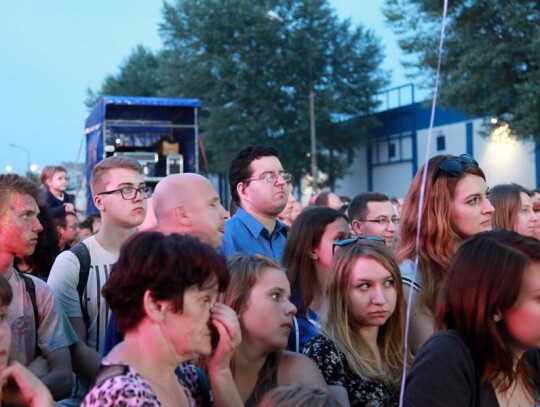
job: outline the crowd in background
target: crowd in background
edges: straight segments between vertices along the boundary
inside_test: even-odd
[[[67,189],[67,171],[61,166],[45,166],[38,185],[19,175],[0,173],[0,381],[5,405],[59,406],[398,406],[401,400],[408,406],[532,406],[540,404],[540,323],[540,192],[515,184],[488,186],[480,165],[470,154],[433,156],[416,174],[404,199],[361,190],[353,199],[325,191],[313,196],[305,209],[295,195],[293,176],[283,168],[276,149],[257,145],[240,150],[231,162],[228,174],[232,199],[230,212],[225,210],[211,182],[199,174],[177,174],[164,177],[152,191],[145,181],[140,163],[124,156],[105,158],[94,167],[90,183],[96,213],[82,217]]]

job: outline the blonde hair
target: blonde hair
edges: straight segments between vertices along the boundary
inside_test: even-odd
[[[109,170],[118,169],[125,169],[132,170],[140,174],[143,174],[143,169],[139,162],[127,156],[111,156],[103,160],[96,164],[92,171],[90,183],[92,194],[93,196],[100,192],[99,189],[102,188],[105,177]]]
[[[355,374],[363,378],[383,383],[394,388],[398,388],[402,374],[404,355],[404,331],[405,305],[400,274],[398,265],[390,250],[382,244],[365,240],[340,250],[333,259],[321,317],[321,333],[333,341],[339,350],[344,353],[350,368]],[[355,320],[352,314],[350,298],[351,284],[351,276],[357,260],[366,257],[376,261],[389,271],[393,279],[396,292],[396,303],[395,310],[383,326],[379,328],[377,342],[386,371],[379,371],[375,356],[365,340],[359,332],[359,325]]]
[[[441,285],[445,277],[452,257],[463,239],[453,227],[450,215],[450,206],[457,183],[467,174],[477,175],[485,180],[485,175],[477,165],[463,164],[463,174],[459,176],[451,176],[438,168],[446,160],[454,156],[438,155],[430,159],[427,164],[427,179],[423,204],[421,210],[422,226],[420,232],[420,236],[418,256],[418,272],[421,278],[420,300],[423,307],[428,310],[435,311]],[[426,166],[422,166],[416,174],[404,201],[396,249],[396,255],[399,262],[409,259],[414,261],[417,253],[416,239],[418,220],[418,210],[423,172]]]

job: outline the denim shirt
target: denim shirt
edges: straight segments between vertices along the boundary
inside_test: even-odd
[[[255,254],[261,254],[280,262],[283,254],[288,230],[286,226],[276,220],[276,225],[272,234],[265,228],[263,224],[241,208],[238,208],[236,214],[230,219],[226,221],[221,252],[227,259],[238,253]]]

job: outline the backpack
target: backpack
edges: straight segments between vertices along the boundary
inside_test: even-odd
[[[34,315],[35,327],[35,346],[36,356],[39,356],[41,353],[40,349],[38,345],[38,334],[39,320],[39,316],[36,298],[36,291],[34,282],[31,277],[22,272],[15,268],[17,272],[22,279],[25,285],[25,288],[30,297]]]
[[[85,290],[87,285],[91,262],[90,254],[87,247],[84,243],[80,242],[74,246],[69,249],[78,259],[80,264],[79,275],[79,281],[77,287],[81,308],[86,326],[88,326],[89,318],[88,311],[85,302],[83,302],[83,294]]]

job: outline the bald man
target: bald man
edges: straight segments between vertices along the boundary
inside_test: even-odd
[[[167,235],[172,233],[187,234],[193,236],[217,249],[221,248],[224,229],[224,224],[229,215],[220,202],[220,198],[209,180],[199,174],[189,173],[168,175],[157,184],[152,197],[152,203],[157,224],[155,230]]]

